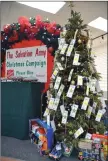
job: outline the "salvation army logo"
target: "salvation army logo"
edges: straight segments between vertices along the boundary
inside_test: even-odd
[[[7,70],[7,77],[9,78],[13,76],[14,76],[14,70]]]

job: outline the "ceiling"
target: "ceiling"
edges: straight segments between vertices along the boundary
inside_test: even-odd
[[[67,23],[67,19],[70,18],[70,10],[68,6],[69,5],[67,1],[65,5],[64,5],[62,9],[61,9],[55,14],[53,14],[46,12],[33,8],[20,4],[16,2],[1,2],[1,29],[2,29],[4,25],[12,23],[17,22],[18,18],[18,17],[22,16],[33,17],[37,15],[41,15],[43,19],[47,19],[47,18],[51,21],[55,21],[61,25],[63,26],[63,25]],[[99,17],[103,17],[103,18],[107,19],[107,2],[103,1],[99,2],[87,2],[89,1],[81,2],[82,1],[78,2],[77,1],[75,2],[74,3],[74,10],[80,12],[84,21],[84,23],[88,24],[90,22],[95,19]],[[104,31],[100,30],[90,27],[91,33],[91,37],[94,38],[100,35],[105,33]]]

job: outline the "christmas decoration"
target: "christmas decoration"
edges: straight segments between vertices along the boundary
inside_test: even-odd
[[[48,107],[51,118],[55,118],[54,119],[56,126],[55,136],[57,141],[62,141],[68,147],[78,147],[78,144],[81,138],[86,139],[92,140],[91,139],[92,132],[93,133],[99,132],[99,134],[104,134],[106,128],[102,119],[106,112],[102,110],[106,106],[102,103],[103,101],[99,98],[102,97],[102,92],[98,92],[96,86],[96,82],[100,80],[100,75],[94,69],[94,72],[91,70],[90,65],[94,67],[94,59],[91,54],[92,48],[91,44],[87,45],[92,41],[90,41],[89,32],[86,25],[83,24],[80,13],[75,12],[71,7],[71,16],[68,21],[68,22],[63,29],[63,32],[60,34],[59,45],[58,49],[55,54],[53,80],[53,86],[50,90],[52,97],[49,101]],[[58,98],[59,100],[56,105],[56,108],[53,109],[54,100]],[[85,155],[89,155],[87,152]],[[59,71],[57,72],[57,68]],[[89,145],[91,148],[93,147]]]

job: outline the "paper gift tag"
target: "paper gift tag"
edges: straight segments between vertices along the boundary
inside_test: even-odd
[[[60,99],[59,98],[55,98],[53,105],[53,110],[55,110],[56,112]]]
[[[103,115],[107,112],[105,111],[107,110],[103,109],[102,110]]]
[[[78,105],[74,104],[73,104],[71,108],[72,108],[71,113],[70,111],[70,116],[74,118],[75,118],[78,108]]]
[[[53,132],[57,131],[56,130],[56,128],[54,120],[52,120],[51,123],[51,127],[53,128]]]
[[[95,92],[96,83],[96,79],[91,79],[90,82],[90,90],[93,92]]]
[[[64,70],[61,64],[61,63],[58,62],[56,63],[59,70]]]
[[[53,79],[55,79],[58,73],[59,72],[57,68],[56,68],[53,73],[52,76]]]
[[[46,109],[43,116],[46,117],[48,114],[49,116],[49,109],[47,107]]]
[[[75,85],[70,85],[69,89],[67,93],[67,97],[72,98],[75,88]]]
[[[95,101],[93,104],[93,108],[92,113],[96,114],[95,113],[95,112],[97,104]]]
[[[82,105],[81,109],[86,110],[90,99],[91,98],[85,97]]]
[[[62,116],[63,114],[65,110],[65,109],[64,105],[61,105],[60,108]]]
[[[75,69],[71,69],[70,74],[69,72],[68,82],[70,82],[72,77],[73,71]]]
[[[50,115],[51,114],[47,115],[47,125],[51,126],[50,125]]]
[[[89,83],[87,83],[86,95],[88,96],[89,94],[89,90],[90,86],[89,88]]]
[[[64,55],[66,50],[68,46],[68,44],[64,44],[61,50],[60,54]]]
[[[63,91],[65,86],[62,84],[61,85],[58,91],[57,96],[60,97]]]
[[[57,76],[54,87],[54,89],[58,89],[61,81],[61,77],[59,77]]]
[[[66,55],[66,56],[70,56],[73,50],[74,46],[74,44],[70,44],[72,45],[69,45]]]
[[[78,75],[77,81],[77,85],[82,86],[83,84],[83,77]]]
[[[79,58],[79,54],[75,53],[73,61],[73,65],[78,65]]]
[[[100,96],[100,100],[102,104],[102,108],[106,108],[106,104],[104,99],[101,97]]]
[[[48,106],[49,109],[53,109],[54,98],[50,98],[50,100]]]
[[[91,140],[92,136],[92,134],[88,133],[87,133],[85,137],[85,139],[87,139]]]
[[[87,116],[90,120],[91,113],[93,109],[93,107],[89,106],[88,109],[87,114]]]
[[[65,43],[65,38],[60,38],[58,39],[59,41],[59,49],[60,51]]]
[[[65,124],[67,123],[68,111],[64,111],[62,119],[62,123]]]
[[[98,112],[96,116],[96,119],[94,119],[98,122],[100,122],[101,118],[103,114],[102,110],[98,110]]]
[[[84,131],[82,127],[81,127],[75,132],[74,137],[77,138],[78,138]]]
[[[96,84],[96,91],[99,92],[101,91],[100,84],[99,86],[99,81],[97,79]]]

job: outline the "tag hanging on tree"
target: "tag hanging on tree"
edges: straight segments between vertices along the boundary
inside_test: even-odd
[[[75,86],[74,85],[70,85],[69,89],[67,93],[67,97],[72,98],[75,88]]]
[[[77,138],[78,138],[84,131],[82,127],[81,127],[75,132],[74,137]]]
[[[53,79],[55,79],[58,73],[59,72],[57,68],[56,68],[53,73],[52,76]]]
[[[92,113],[96,114],[95,113],[95,112],[97,104],[95,101],[93,104],[93,108]]]
[[[90,120],[91,113],[93,109],[93,107],[89,106],[88,109],[87,114],[87,116]]]
[[[65,110],[65,109],[64,105],[61,105],[60,108],[62,116],[63,116],[63,114]]]
[[[65,43],[65,38],[60,38],[58,39],[59,43],[59,48],[58,48],[60,51]]]
[[[85,97],[82,105],[81,109],[86,110],[90,99],[91,98]]]
[[[89,94],[89,90],[90,86],[89,88],[89,83],[87,83],[86,95],[88,96]]]
[[[47,107],[46,109],[43,116],[46,117],[48,114],[49,116],[49,109]]]
[[[100,97],[101,105],[102,103],[102,108],[106,108],[106,104],[104,99],[102,98],[104,97]]]
[[[98,122],[100,122],[101,119],[103,114],[102,110],[98,110],[98,112],[96,116],[96,119],[94,119]]]
[[[54,87],[54,89],[58,89],[61,81],[61,77],[59,77],[57,76]]]
[[[48,106],[49,109],[53,109],[54,98],[50,98],[50,100]]]
[[[78,108],[78,105],[74,104],[73,103],[72,108],[70,115],[71,117],[75,118]]]
[[[77,81],[77,85],[82,86],[83,84],[83,77],[78,75]]]
[[[57,96],[60,97],[63,91],[65,86],[62,84],[61,85],[58,91]]]
[[[68,44],[64,44],[61,50],[60,54],[64,55],[66,50],[68,46]]]
[[[60,99],[59,98],[55,98],[53,105],[53,110],[55,110],[56,112]]]
[[[71,69],[68,79],[68,82],[70,82],[72,77],[73,71],[75,69]]]
[[[74,46],[76,40],[74,39],[72,39],[67,51],[66,56],[70,56],[73,50]]]
[[[57,66],[59,69],[60,70],[64,70],[61,64],[62,63],[57,62]]]
[[[52,120],[51,123],[51,127],[53,128],[53,132],[57,131],[56,130],[56,128],[54,120]]]
[[[80,65],[78,64],[79,58],[79,53],[78,55],[76,51],[74,57],[73,61],[73,65]]]
[[[90,90],[93,92],[95,92],[96,83],[96,79],[91,79],[90,82]]]
[[[62,123],[65,124],[67,123],[68,111],[64,111],[62,119]]]
[[[47,115],[47,125],[51,126],[50,125],[50,115],[51,114]]]

